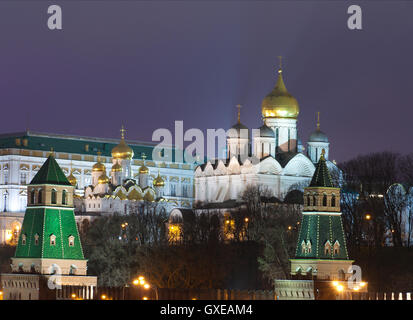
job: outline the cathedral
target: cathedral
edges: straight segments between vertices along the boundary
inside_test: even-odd
[[[278,77],[275,87],[263,100],[261,106],[261,112],[263,124],[259,129],[251,130],[241,123],[239,108],[238,110],[238,122],[228,131],[226,153],[226,158],[210,161],[197,167],[194,174],[195,186],[195,197],[194,201],[196,206],[211,205],[231,200],[240,201],[245,188],[249,185],[261,185],[271,192],[272,196],[283,202],[290,192],[298,190],[303,193],[303,188],[308,185],[315,170],[315,165],[319,160],[322,150],[325,150],[326,165],[333,171],[337,166],[328,160],[330,144],[326,134],[320,130],[320,123],[318,118],[316,130],[309,136],[306,153],[298,136],[297,123],[299,112],[299,105],[297,100],[287,91],[284,81],[281,67],[278,71]]]

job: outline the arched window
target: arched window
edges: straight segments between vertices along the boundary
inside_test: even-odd
[[[331,253],[331,245],[329,241],[327,240],[326,244],[325,242],[324,253],[326,255],[330,255]]]
[[[35,202],[35,192],[33,189],[30,193],[30,204],[34,204]]]
[[[37,245],[39,244],[39,235],[36,233],[34,236],[34,244]]]
[[[336,199],[335,194],[332,194],[331,201],[331,206],[334,207],[336,206]]]
[[[68,191],[64,190],[62,192],[62,205],[66,205],[67,203],[67,192]]]
[[[338,255],[340,251],[340,245],[338,241],[339,240],[335,241],[334,246],[333,244],[333,249],[334,255]]]
[[[73,235],[70,235],[68,239],[69,243],[69,247],[73,247],[74,245],[74,239],[75,239]]]
[[[307,241],[307,253],[311,253],[312,250],[311,243],[308,239]]]
[[[51,234],[50,237],[50,245],[52,246],[56,245],[56,236],[53,234]]]
[[[43,201],[43,191],[41,188],[38,192],[38,202],[40,205]]]
[[[313,206],[317,206],[317,199],[315,195],[313,197]]]
[[[21,240],[22,245],[26,245],[26,234],[22,234],[22,242]]]
[[[325,193],[323,196],[323,206],[327,206],[327,196]]]
[[[52,204],[56,204],[57,202],[57,191],[54,189],[52,189],[51,194],[51,202]]]

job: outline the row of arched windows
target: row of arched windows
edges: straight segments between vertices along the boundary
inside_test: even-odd
[[[36,195],[36,191],[34,190],[33,189],[30,193],[30,204],[36,204],[36,200],[37,200],[37,204],[43,204],[44,196],[44,191],[43,189],[39,189],[38,191],[37,189],[37,198]],[[57,195],[58,191],[56,189],[52,189],[51,192],[51,204],[57,204],[57,200],[58,196]],[[67,190],[63,190],[62,192],[61,199],[61,204],[63,205],[67,205],[68,203]]]
[[[56,244],[56,236],[53,234],[51,234],[49,238],[50,238],[50,244],[51,246],[55,246]],[[75,238],[72,234],[68,238],[68,243],[69,247],[73,247]],[[36,233],[34,236],[34,245],[38,245],[39,243],[39,235]],[[22,245],[26,245],[27,238],[26,234],[22,234],[22,238],[21,243]]]
[[[304,205],[309,206],[318,206],[317,196],[315,195],[306,195],[304,198],[305,203],[304,204]],[[330,206],[332,207],[336,207],[337,205],[336,197],[334,193],[333,195],[332,193],[331,198]],[[322,206],[326,207],[328,206],[328,202],[327,195],[325,194],[323,194],[322,201]]]

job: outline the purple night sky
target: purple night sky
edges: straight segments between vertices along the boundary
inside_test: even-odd
[[[301,108],[298,120],[299,135],[304,144],[315,127],[316,112],[321,111],[321,128],[330,138],[330,159],[347,160],[361,153],[388,150],[404,153],[411,152],[413,87],[412,83],[413,59],[413,2],[356,2],[363,8],[363,31],[347,30],[347,7],[354,2],[336,1],[253,2],[249,1],[171,1],[167,2],[129,1],[56,1],[52,3],[41,1],[0,2],[0,99],[2,114],[0,133],[23,131],[28,126],[33,131],[117,138],[121,123],[126,126],[128,139],[150,141],[153,131],[158,128],[173,128],[175,120],[183,120],[185,129],[228,128],[236,122],[236,104],[242,104],[241,121],[252,129],[261,126],[261,101],[274,85],[276,80],[277,56],[283,55],[284,79],[288,89],[297,99]],[[58,3],[63,9],[63,31],[47,30],[47,6]]]

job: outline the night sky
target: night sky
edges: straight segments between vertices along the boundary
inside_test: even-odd
[[[261,101],[275,84],[279,55],[283,56],[284,78],[287,88],[297,99],[300,105],[298,124],[300,138],[305,142],[316,125],[316,111],[321,112],[321,128],[330,138],[330,160],[345,161],[361,153],[388,150],[404,153],[412,151],[413,86],[412,82],[413,68],[413,2],[280,1],[181,1],[157,2],[137,1],[55,1],[51,3],[42,1],[0,2],[0,100],[2,115],[0,133],[23,131],[27,126],[34,131],[114,138],[118,138],[120,125],[125,124],[128,139],[150,141],[153,131],[158,128],[173,128],[174,120],[183,120],[185,129],[228,128],[236,122],[236,104],[242,104],[241,121],[251,129],[261,126]],[[48,4],[60,4],[63,11],[63,31],[51,31],[46,27]],[[347,6],[358,3],[363,9],[363,31],[350,31],[347,27]]]

